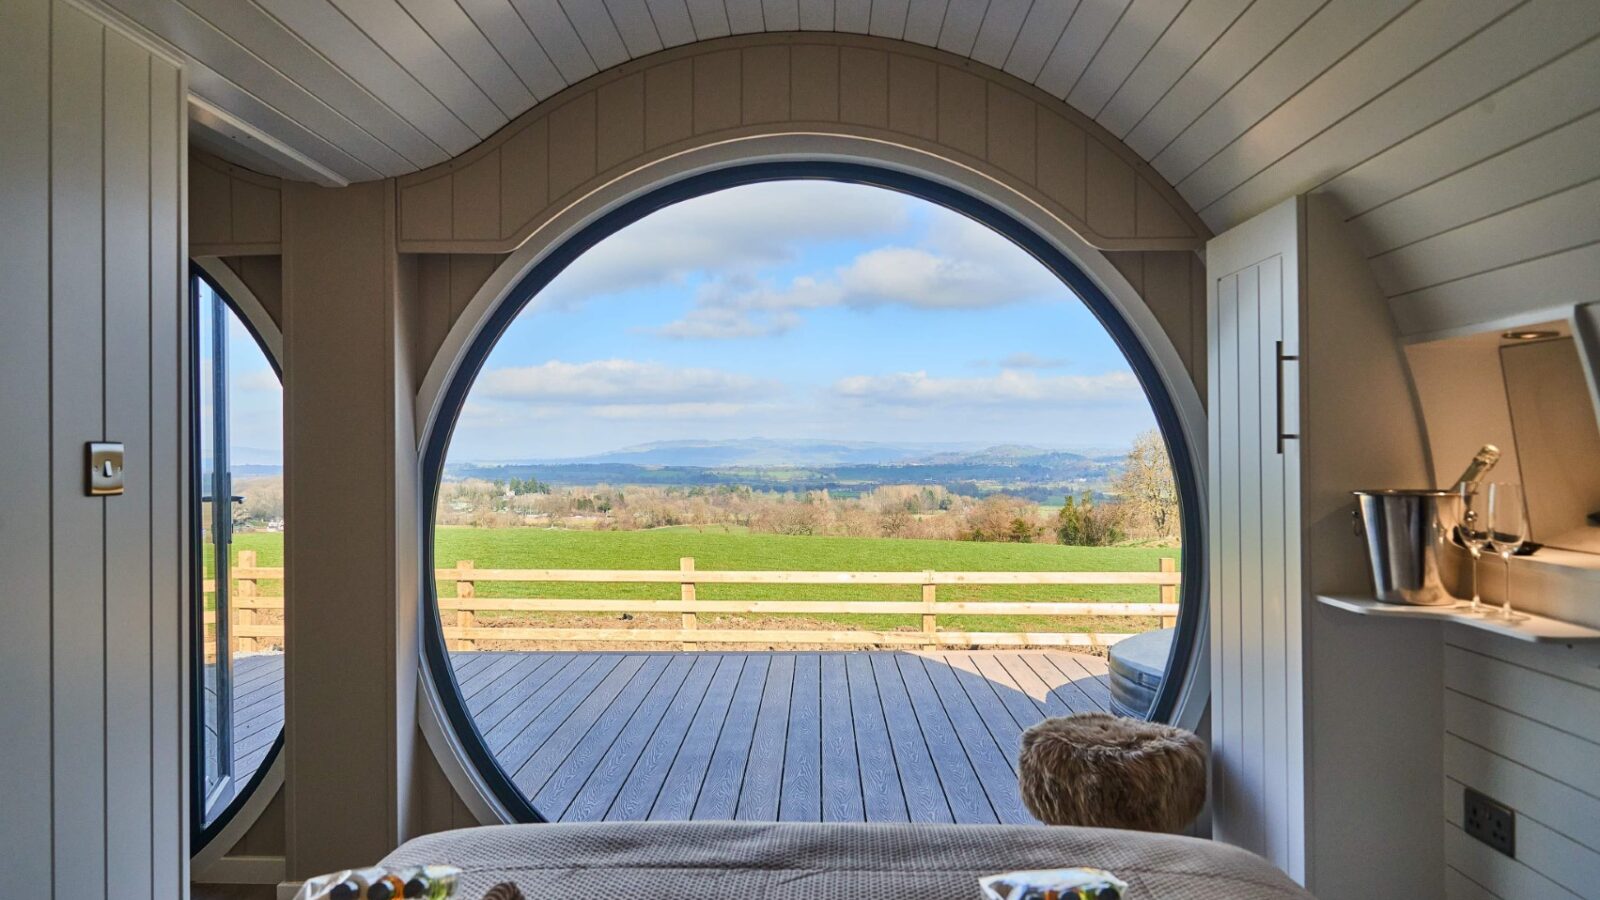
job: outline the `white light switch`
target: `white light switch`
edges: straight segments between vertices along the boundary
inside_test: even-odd
[[[87,494],[91,496],[121,495],[124,491],[123,474],[124,445],[120,442],[89,442],[87,446],[88,468]]]

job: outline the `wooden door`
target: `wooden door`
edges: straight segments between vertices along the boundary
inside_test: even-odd
[[[1294,198],[1207,243],[1208,284],[1210,607],[1214,836],[1261,854],[1303,883],[1305,877],[1302,676],[1299,401],[1302,207]]]

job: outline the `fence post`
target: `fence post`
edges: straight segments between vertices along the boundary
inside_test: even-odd
[[[1174,604],[1178,602],[1178,589],[1176,585],[1165,584],[1160,586],[1160,603],[1165,604]],[[1175,560],[1170,557],[1161,557],[1159,561],[1161,573],[1171,573],[1176,571]],[[1177,617],[1163,616],[1160,621],[1163,628],[1176,626]]]
[[[680,584],[680,600],[686,604],[694,604],[697,599],[697,590],[695,582],[687,579],[695,570],[695,561],[693,557],[682,557],[680,561],[680,573],[684,573],[684,579]],[[681,628],[686,631],[694,631],[698,628],[697,613],[691,607],[681,613]],[[681,646],[681,650],[690,651],[698,649],[698,644],[690,641],[684,641]]]
[[[253,576],[248,578],[237,578],[237,592],[228,591],[230,609],[228,612],[230,625],[253,625],[257,622],[254,608],[233,607],[234,600],[252,600],[258,596],[258,582]],[[252,636],[242,637],[230,628],[230,657],[242,652],[253,652],[258,649],[256,638]],[[241,569],[252,569],[256,567],[258,558],[257,552],[252,550],[240,550],[237,555],[237,566]]]
[[[922,632],[930,638],[924,649],[932,650],[938,647],[937,641],[931,639],[937,633],[937,623],[936,616],[933,612],[933,605],[936,599],[936,586],[933,582],[933,570],[924,570],[924,582],[921,588],[921,597],[923,605],[925,611],[922,616]]]
[[[456,595],[458,599],[475,599],[475,581],[471,580],[471,571],[476,567],[473,560],[457,560],[456,567],[459,571],[456,587]],[[461,627],[472,627],[477,624],[473,610],[461,609],[456,612],[456,626]],[[476,650],[475,640],[457,639],[449,649],[460,650]]]

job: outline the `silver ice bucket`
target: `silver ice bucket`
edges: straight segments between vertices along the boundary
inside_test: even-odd
[[[1453,492],[1437,490],[1376,490],[1354,492],[1359,502],[1358,534],[1364,536],[1372,568],[1377,600],[1388,603],[1411,605],[1444,605],[1456,602],[1443,584],[1441,561],[1456,521],[1459,500]]]

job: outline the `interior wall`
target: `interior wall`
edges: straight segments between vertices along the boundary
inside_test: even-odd
[[[186,340],[183,194],[185,161],[184,72],[175,58],[67,0],[5,0],[0,15],[0,281],[7,295],[0,307],[0,429],[0,563],[7,585],[0,597],[0,861],[6,884],[25,893],[77,898],[187,896],[187,844],[186,492],[183,405]],[[86,441],[123,441],[125,493],[107,498],[86,496]]]
[[[1372,580],[1364,543],[1351,533],[1352,490],[1425,484],[1428,477],[1426,439],[1391,311],[1361,256],[1356,237],[1327,198],[1308,197],[1305,221],[1305,313],[1302,319],[1302,517],[1304,563],[1306,816],[1308,886],[1321,897],[1438,896],[1442,867],[1439,843],[1416,837],[1431,833],[1439,795],[1441,713],[1437,693],[1441,651],[1437,630],[1430,624],[1353,616],[1315,602],[1317,594],[1366,594]]]
[[[1150,309],[1194,380],[1204,386],[1204,272],[1194,251],[1205,231],[1188,212],[1170,208],[1170,189],[1090,122],[996,70],[950,61],[933,50],[900,53],[895,42],[818,34],[799,47],[786,38],[696,48],[631,70],[597,76],[532,113],[465,157],[414,177],[330,190],[269,178],[198,153],[192,203],[193,254],[222,256],[284,328],[289,565],[288,760],[285,795],[233,851],[237,856],[287,853],[290,878],[376,858],[402,837],[477,821],[426,748],[408,756],[417,732],[405,724],[415,677],[416,569],[415,435],[406,417],[429,365],[514,246],[607,178],[692,143],[720,143],[733,125],[708,113],[725,109],[743,136],[822,128],[938,148],[991,175],[1024,204],[1056,208],[1100,242],[1127,248],[1105,254]],[[541,195],[543,203],[502,231],[503,212],[528,199],[510,173],[541,169],[560,186],[565,165],[591,174]],[[803,76],[808,53],[833,65],[832,104]],[[1008,158],[1005,138],[1015,129],[1036,135],[1025,167]],[[498,210],[491,242],[472,225],[485,210]],[[861,67],[861,92],[841,87],[838,72]],[[932,106],[913,87],[961,91]],[[597,118],[576,117],[570,134],[555,125],[591,106]],[[686,86],[690,94],[663,99],[652,91]],[[801,116],[808,102],[821,104],[827,115]],[[358,745],[326,735],[371,734]],[[971,122],[991,138],[972,146]],[[350,633],[373,637],[352,647]]]
[[[1443,692],[1444,726],[1442,802],[1447,896],[1452,900],[1482,900],[1524,897],[1594,898],[1600,881],[1600,769],[1594,762],[1600,755],[1600,654],[1566,646],[1533,645],[1458,626],[1445,631]],[[1507,857],[1468,837],[1463,830],[1463,789],[1470,787],[1516,810],[1516,858]]]

